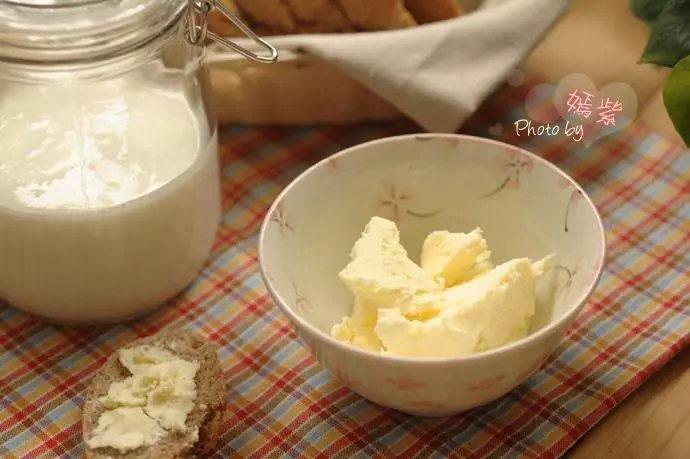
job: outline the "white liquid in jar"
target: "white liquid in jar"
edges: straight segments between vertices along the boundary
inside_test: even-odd
[[[219,179],[216,132],[209,132],[199,108],[192,108],[178,86],[167,90],[132,76],[104,82],[81,82],[62,87],[12,86],[0,92],[0,298],[22,309],[57,321],[76,322],[105,321],[133,316],[156,307],[185,287],[200,269],[211,248],[220,217]]]

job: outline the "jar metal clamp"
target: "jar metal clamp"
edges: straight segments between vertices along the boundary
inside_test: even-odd
[[[207,37],[255,62],[262,63],[272,63],[276,61],[278,57],[278,52],[272,45],[257,35],[245,24],[220,0],[188,0],[189,6],[189,13],[186,19],[186,29],[185,38],[188,43],[192,45],[202,45],[205,41]],[[208,16],[215,7],[221,13],[249,38],[262,47],[268,52],[268,56],[259,55],[235,43],[228,39],[208,30]]]

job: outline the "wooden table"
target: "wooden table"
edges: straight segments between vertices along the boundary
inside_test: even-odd
[[[690,347],[685,350],[634,393],[581,440],[567,457],[574,459],[690,459]]]
[[[629,12],[629,0],[576,0],[569,11],[531,55],[525,65],[528,72],[534,72],[555,82],[572,73],[581,73],[590,77],[598,87],[616,81],[628,83],[638,95],[638,120],[666,137],[680,142],[661,101],[661,91],[669,69],[636,64],[648,37],[648,27]],[[690,348],[688,348],[648,381],[586,435],[567,456],[574,459],[690,459]]]

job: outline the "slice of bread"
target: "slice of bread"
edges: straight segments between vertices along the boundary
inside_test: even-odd
[[[215,345],[200,335],[188,331],[172,329],[164,331],[156,335],[135,340],[123,347],[128,349],[142,345],[149,345],[164,349],[185,360],[199,363],[199,368],[195,376],[196,396],[193,409],[187,416],[185,424],[189,429],[198,428],[198,440],[193,442],[188,435],[171,433],[152,446],[139,448],[125,453],[113,448],[89,448],[87,442],[91,437],[105,408],[99,399],[108,393],[111,383],[123,380],[131,376],[128,370],[120,363],[118,352],[111,355],[100,370],[95,374],[87,392],[82,421],[83,437],[86,444],[86,458],[91,459],[177,459],[202,457],[214,448],[227,407],[226,388]]]
[[[461,16],[464,12],[458,0],[404,0],[405,6],[420,24],[441,21],[451,19]]]
[[[405,7],[402,0],[337,0],[342,9],[355,27],[362,30],[372,31],[398,29],[416,26],[416,21]]]
[[[299,24],[300,33],[306,33],[301,30],[306,27],[315,30],[321,30],[332,33],[353,30],[352,25],[342,10],[334,0],[286,0],[294,15]]]
[[[254,3],[243,4],[247,9],[247,15],[240,9],[235,0],[221,0],[239,19],[251,28],[253,32],[261,36],[272,36],[288,34],[342,33],[355,31],[347,18],[337,5],[334,0],[285,0],[274,10],[264,0]],[[209,30],[226,37],[244,37],[243,33],[228,20],[218,9],[214,7],[209,16]],[[263,18],[261,21],[255,18]]]
[[[295,34],[340,33],[397,29],[411,27],[417,24],[414,18],[405,8],[403,0],[221,0],[225,4],[258,35],[269,36]],[[241,36],[241,32],[215,8],[209,16],[209,27],[211,31],[228,37]]]
[[[235,0],[240,10],[248,20],[250,25],[254,27],[261,26],[279,31],[286,34],[291,33],[296,33],[298,30],[298,22],[293,12],[285,0]]]
[[[244,35],[229,19],[225,18],[223,14],[217,8],[213,8],[210,13],[208,19],[208,26],[211,31],[222,36],[229,37],[243,36]],[[236,4],[235,0],[222,0],[222,3],[244,23],[248,24],[246,19]]]

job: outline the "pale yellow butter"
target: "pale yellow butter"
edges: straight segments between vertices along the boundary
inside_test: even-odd
[[[490,255],[485,238],[483,237],[482,230],[478,228],[469,233],[451,233],[447,231],[435,231],[429,234],[423,244],[421,256],[421,267],[431,275],[434,279],[443,280],[446,288],[468,280],[491,269]]]
[[[198,362],[190,362],[179,358],[167,350],[151,346],[140,346],[121,350],[119,354],[119,361],[133,374],[124,380],[112,383],[106,395],[100,399],[106,409],[101,416],[91,438],[87,440],[89,447],[112,447],[123,452],[154,444],[171,432],[187,432],[192,436],[199,434],[189,430],[185,425],[188,414],[192,411],[196,395],[195,377],[199,367]]]
[[[331,333],[334,338],[360,348],[375,351],[381,351],[381,344],[380,340],[373,330],[377,322],[378,312],[377,310],[366,305],[361,300],[357,299],[354,303],[352,317],[343,317],[342,321],[334,326]]]
[[[534,313],[534,267],[527,258],[509,261],[484,274],[462,284],[439,293],[419,296],[414,300],[423,309],[430,309],[432,305],[438,310],[438,314],[423,321],[411,320],[397,310],[381,310],[374,330],[389,355],[408,356],[458,357],[507,344],[527,335],[530,320]]]
[[[159,425],[157,421],[151,418],[144,413],[141,407],[121,407],[111,410],[105,411],[99,418],[98,424],[94,430],[92,436],[88,441],[89,447],[94,448],[109,447],[114,448],[124,453],[138,448],[154,445],[169,433]]]
[[[378,315],[378,310],[366,304],[362,301],[356,298],[353,307],[352,319],[355,323],[364,328],[373,329],[376,324]]]
[[[411,320],[401,313],[399,309],[392,309],[382,310],[375,331],[382,343],[383,353],[390,355],[414,357],[451,357],[471,354],[474,350],[479,338],[480,330],[477,326],[477,319],[482,319],[482,312],[476,309],[464,311],[448,309],[425,321]]]
[[[412,271],[411,265],[416,267],[400,244],[396,224],[374,216],[353,250],[352,261],[340,276],[356,297],[352,315],[333,327],[331,335],[336,339],[361,348],[391,355],[429,357],[458,357],[501,346],[525,337],[529,331],[531,320],[535,313],[535,284],[538,277],[551,270],[554,258],[553,254],[536,262],[523,258],[511,260],[493,268],[487,244],[479,227],[470,233],[433,232],[424,241],[421,259],[422,269],[428,278],[413,270],[414,275],[400,274]],[[440,287],[430,288],[423,281],[430,278]]]
[[[347,286],[362,302],[375,309],[386,308],[400,308],[404,310],[409,307],[411,298],[417,294],[441,291],[444,285],[436,281],[425,271],[408,258],[406,251],[400,242],[399,232],[394,222],[375,216],[366,226],[359,240],[355,243],[351,253],[352,260],[340,274],[340,278]]]
[[[332,332],[332,336],[339,340],[360,348],[375,351],[381,351],[381,341],[372,328],[363,327],[355,322],[351,317],[344,317],[341,322],[333,327]]]
[[[146,405],[149,392],[157,386],[159,382],[157,378],[146,374],[136,374],[124,380],[111,383],[107,395],[101,398],[101,401],[106,408],[113,409],[123,406],[130,407],[142,407]]]
[[[184,432],[186,428],[185,424],[187,415],[193,410],[196,391],[194,378],[198,369],[198,363],[181,360],[160,363],[149,371],[159,378],[159,385],[149,393],[147,403],[144,410],[147,414],[158,421],[161,426],[167,430],[179,432]]]
[[[133,374],[140,374],[144,372],[150,367],[157,364],[178,359],[176,355],[166,349],[149,345],[143,345],[132,348],[122,349],[119,352],[119,362]]]

